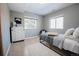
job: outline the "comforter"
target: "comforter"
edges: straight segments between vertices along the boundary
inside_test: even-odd
[[[68,39],[68,38],[64,40],[63,47],[65,50],[68,50],[75,53],[79,54],[79,42],[75,41],[76,40]]]
[[[61,49],[63,48],[63,43],[65,39],[63,34],[61,34],[59,35],[55,37],[54,37],[53,41],[53,45]]]

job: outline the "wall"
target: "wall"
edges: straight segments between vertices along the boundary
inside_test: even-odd
[[[29,17],[33,18],[38,19],[37,25],[37,29],[27,29],[25,30],[25,34],[26,38],[29,37],[37,36],[39,33],[39,32],[43,26],[42,25],[42,16],[37,15],[29,12],[20,13],[20,12],[11,11],[10,13],[11,17],[10,15],[11,19],[11,21],[13,21],[15,17],[19,17],[22,18],[22,25],[25,25],[23,24],[23,20],[26,16],[26,18]]]
[[[74,28],[79,27],[79,4],[74,4],[76,5],[73,5],[58,11],[54,13],[50,13],[50,14],[45,16],[44,19],[44,23],[43,21],[44,26],[43,27],[49,31],[54,31],[60,33],[64,33],[68,28],[72,28],[73,27]],[[48,20],[56,16],[60,16],[58,15],[63,15],[64,17],[64,29],[50,29],[49,26]]]
[[[1,14],[0,12],[1,16],[1,25],[2,37],[3,50],[3,54],[6,55],[8,48],[10,44],[10,34],[9,27],[10,29],[10,24],[9,11],[7,4],[0,4],[1,9],[0,10]]]

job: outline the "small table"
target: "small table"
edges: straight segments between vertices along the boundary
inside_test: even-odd
[[[59,34],[56,32],[48,32],[48,36],[57,36]]]

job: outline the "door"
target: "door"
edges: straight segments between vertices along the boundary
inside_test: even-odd
[[[3,54],[2,42],[2,38],[1,27],[1,16],[0,18],[0,56],[4,55]]]

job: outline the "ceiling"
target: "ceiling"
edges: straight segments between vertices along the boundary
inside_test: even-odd
[[[10,9],[10,10],[20,12],[24,12],[22,13],[26,12],[30,12],[40,15],[45,15],[50,13],[53,12],[57,11],[61,9],[69,6],[73,4],[74,3],[9,3],[8,5]]]

